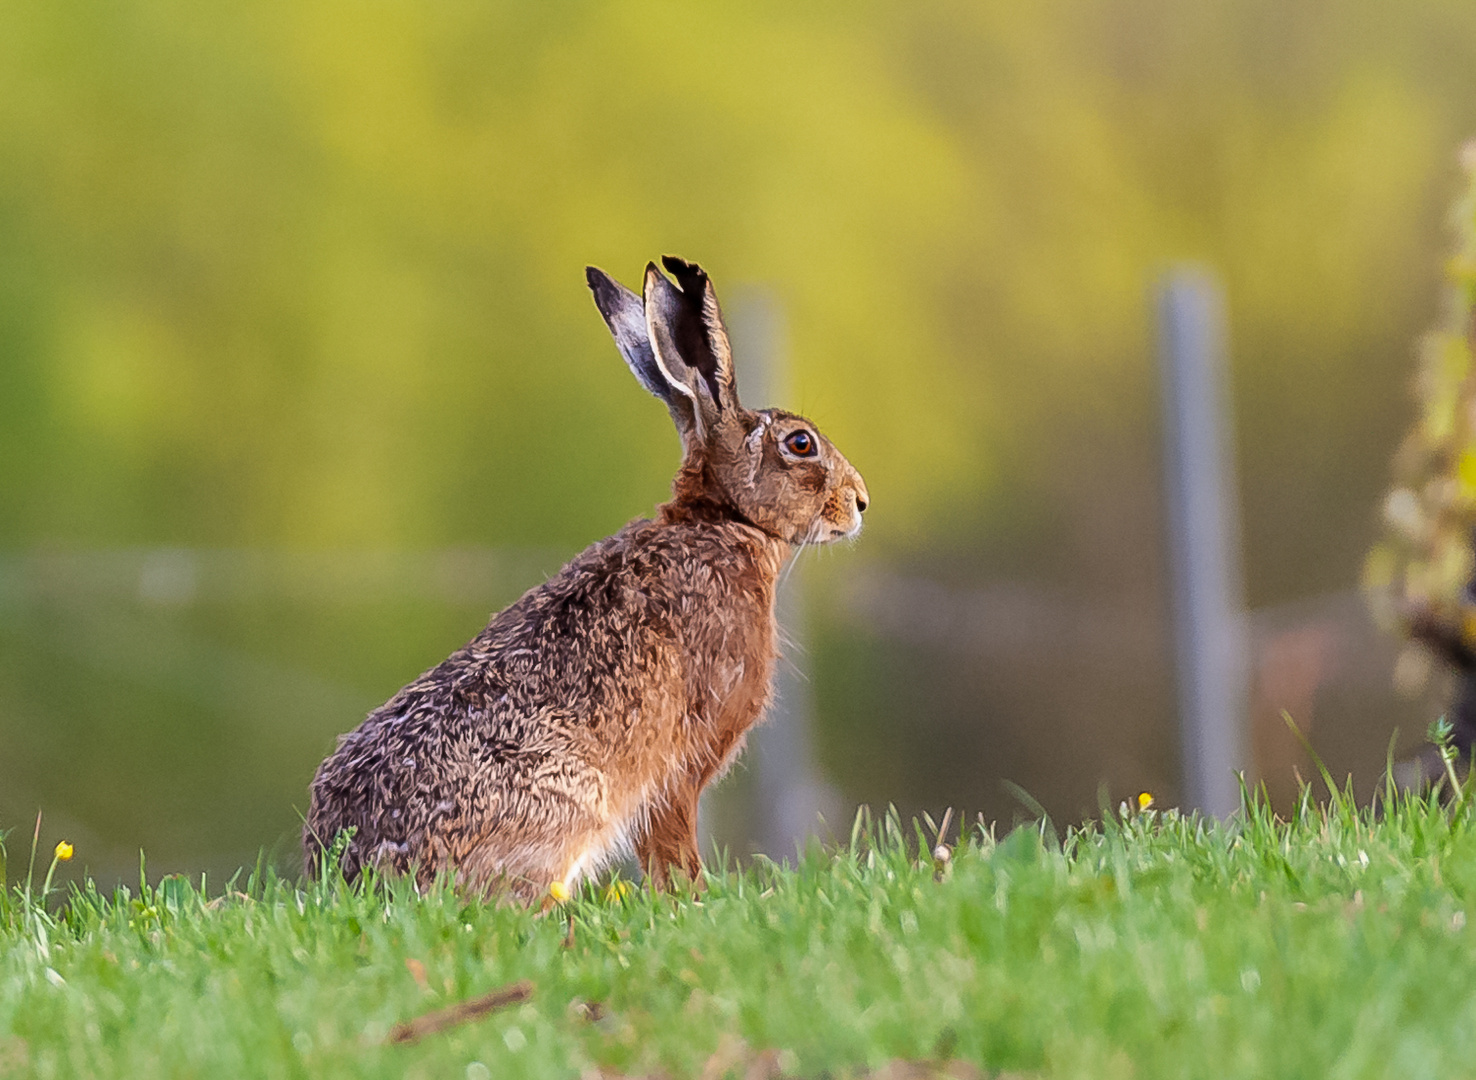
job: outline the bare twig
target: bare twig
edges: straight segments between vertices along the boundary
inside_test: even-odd
[[[533,995],[533,984],[526,979],[475,998],[397,1024],[388,1034],[388,1043],[399,1044],[413,1042],[456,1025],[480,1018],[505,1007],[526,1001]]]

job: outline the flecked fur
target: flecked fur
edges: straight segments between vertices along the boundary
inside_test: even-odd
[[[668,258],[680,289],[648,265],[643,300],[592,268],[588,276],[598,304],[639,381],[666,402],[683,437],[684,456],[669,503],[577,556],[559,574],[500,613],[469,644],[404,688],[344,738],[316,773],[304,839],[309,872],[318,871],[325,847],[344,829],[354,829],[340,865],[350,879],[369,863],[426,880],[447,869],[472,888],[534,901],[556,880],[571,886],[628,850],[664,885],[675,867],[692,877],[701,869],[695,834],[697,798],[732,760],[768,704],[776,647],[774,598],[779,572],[796,545],[826,542],[858,532],[868,495],[858,472],[806,419],[780,410],[750,411],[739,405],[727,339],[711,284],[699,267]]]

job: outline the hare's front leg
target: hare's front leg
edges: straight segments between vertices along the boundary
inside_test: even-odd
[[[637,853],[641,866],[660,888],[666,889],[672,886],[671,873],[673,867],[679,869],[692,881],[697,881],[701,867],[696,831],[698,796],[701,790],[696,783],[688,782],[679,787],[662,803],[651,807],[648,829],[637,839]]]

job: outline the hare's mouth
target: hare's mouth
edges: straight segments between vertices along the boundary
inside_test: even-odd
[[[847,539],[854,539],[862,530],[862,518],[860,512],[852,511],[852,522],[845,525],[840,525],[824,519],[815,522],[804,541],[807,544],[827,544]]]
[[[865,497],[843,488],[830,493],[812,522],[804,542],[816,544],[826,544],[845,539],[853,539],[860,533],[863,522],[862,512],[867,504]]]

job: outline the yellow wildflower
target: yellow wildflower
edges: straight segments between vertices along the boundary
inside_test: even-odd
[[[74,848],[72,844],[64,840],[58,842],[54,850],[55,858],[60,861],[67,861],[73,858],[74,852]]]
[[[556,880],[551,883],[549,887],[549,893],[556,902],[563,903],[569,899],[570,893],[566,884],[560,880]]]
[[[616,879],[607,886],[604,896],[607,902],[615,902],[623,900],[632,890],[631,883],[622,879]]]
[[[1137,799],[1138,807],[1140,811],[1145,811],[1152,807],[1154,802],[1154,796],[1149,792],[1145,791],[1138,794]]]

